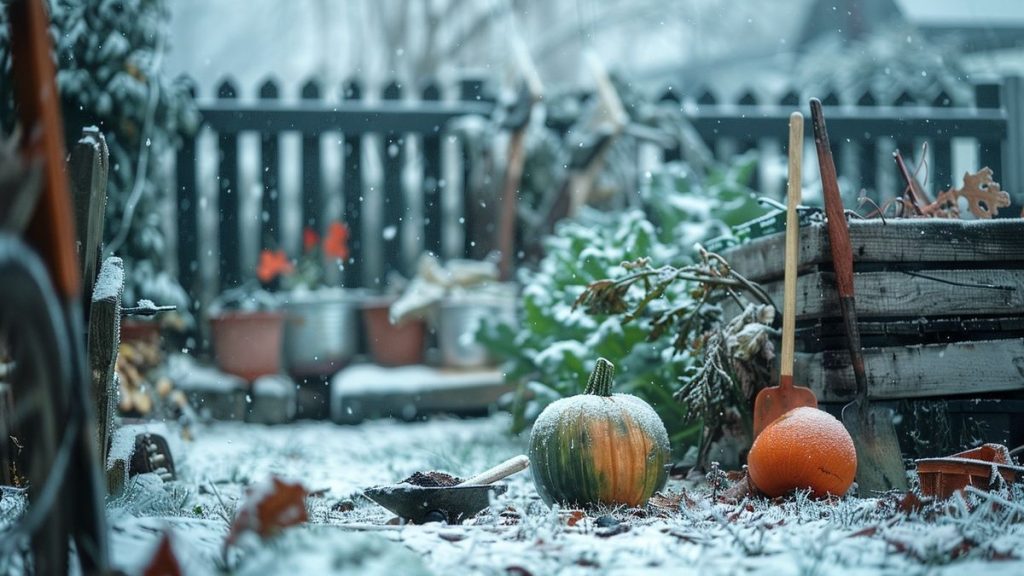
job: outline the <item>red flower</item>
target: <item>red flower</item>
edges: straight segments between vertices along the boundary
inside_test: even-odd
[[[283,250],[272,251],[270,250],[262,250],[257,268],[257,276],[260,281],[265,284],[271,282],[280,275],[285,274],[289,274],[294,271],[294,267]]]
[[[319,236],[312,228],[305,228],[303,232],[303,240],[304,252],[308,253],[314,249],[319,243]]]
[[[332,222],[329,227],[323,243],[323,251],[327,256],[341,260],[347,259],[349,255],[349,251],[347,243],[349,231],[346,225],[340,222]]]

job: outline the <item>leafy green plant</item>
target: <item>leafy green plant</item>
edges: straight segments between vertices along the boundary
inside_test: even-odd
[[[746,156],[708,174],[698,174],[681,164],[672,164],[648,178],[640,194],[643,208],[610,213],[585,208],[577,218],[560,223],[554,235],[544,240],[545,255],[535,270],[522,270],[520,280],[524,286],[518,325],[485,323],[477,337],[493,351],[507,359],[507,377],[520,385],[510,402],[514,431],[523,431],[549,402],[580,392],[596,357],[612,358],[617,367],[616,390],[634,394],[651,404],[665,423],[674,449],[680,453],[698,441],[701,423],[687,417],[687,407],[673,398],[681,376],[698,370],[698,355],[678,352],[673,331],[655,331],[654,319],[674,310],[696,309],[700,296],[693,281],[669,282],[638,316],[626,322],[619,314],[589,314],[573,307],[589,284],[603,279],[626,276],[635,263],[647,259],[684,266],[694,262],[694,243],[728,233],[728,226],[762,214],[746,184],[753,166],[753,157]],[[703,328],[721,320],[720,306],[699,307],[697,324]],[[642,298],[644,287],[636,283],[626,288],[631,298]]]

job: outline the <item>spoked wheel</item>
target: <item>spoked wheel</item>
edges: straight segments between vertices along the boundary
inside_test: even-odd
[[[66,419],[71,376],[68,361],[71,348],[60,305],[41,261],[24,243],[10,236],[0,235],[0,337],[12,362],[12,369],[6,379],[10,385],[13,404],[9,414],[0,416],[0,442],[8,442],[7,463],[27,485],[29,504],[26,512],[6,534],[0,534],[0,557],[16,554],[30,541],[34,574],[66,574],[68,567],[70,517],[62,487],[73,448],[74,436]]]

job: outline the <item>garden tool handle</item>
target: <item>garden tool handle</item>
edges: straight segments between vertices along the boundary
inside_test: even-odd
[[[469,486],[488,485],[523,470],[529,466],[529,458],[525,455],[520,455],[509,459],[497,465],[458,484],[458,486]]]
[[[785,249],[785,264],[783,310],[782,347],[780,378],[779,387],[792,387],[795,343],[795,317],[797,268],[799,253],[799,222],[797,214],[797,208],[801,200],[801,187],[803,136],[804,127],[803,116],[799,111],[790,114],[788,160],[788,180]]]
[[[820,100],[812,97],[810,104],[815,142],[819,163],[827,221],[827,227],[841,311],[847,335],[847,341],[856,383],[856,394],[859,399],[867,399],[867,386],[854,300],[853,267],[853,254],[848,229],[837,180],[836,172]]]

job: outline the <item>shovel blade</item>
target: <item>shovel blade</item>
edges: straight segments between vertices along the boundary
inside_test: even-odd
[[[894,412],[890,407],[866,405],[862,399],[846,405],[842,411],[843,423],[853,439],[857,456],[856,479],[861,496],[870,496],[891,490],[907,491],[908,487],[901,453],[893,421]]]
[[[758,436],[764,428],[784,414],[795,408],[802,407],[808,407],[817,408],[818,404],[816,396],[810,388],[791,386],[787,388],[779,387],[768,387],[761,390],[755,399],[753,419],[754,437]]]

